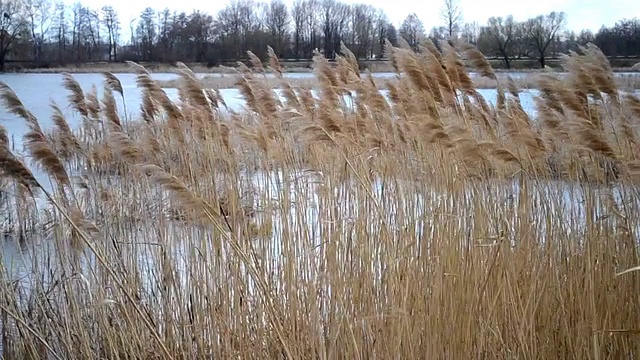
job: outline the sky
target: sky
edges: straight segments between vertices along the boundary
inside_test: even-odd
[[[541,14],[546,14],[552,11],[564,11],[567,16],[567,29],[578,31],[585,29],[589,29],[596,33],[603,25],[612,26],[620,19],[640,16],[640,0],[480,0],[458,0],[462,9],[464,22],[471,22],[475,21],[482,25],[492,16],[502,16],[513,15],[515,20],[523,20]],[[228,4],[231,0],[216,0],[212,1],[198,0],[156,0],[152,1],[130,0],[79,0],[84,4],[98,9],[104,5],[111,5],[117,10],[120,17],[124,33],[128,33],[129,21],[138,16],[147,5],[160,10],[167,8],[174,10],[189,12],[195,9],[215,14]],[[434,27],[443,25],[440,16],[440,10],[445,0],[406,0],[402,1],[384,0],[341,0],[346,3],[366,3],[384,10],[396,27],[411,13],[415,12],[422,21],[427,31]],[[290,7],[294,0],[283,0]],[[78,0],[64,0],[71,4]]]

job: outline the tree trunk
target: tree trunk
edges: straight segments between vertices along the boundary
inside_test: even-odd
[[[544,55],[541,55],[539,59],[540,65],[541,65],[541,69],[544,69],[546,64],[546,59]]]
[[[510,69],[510,60],[508,55],[505,50],[505,52],[502,52],[503,59],[506,67],[506,69]]]

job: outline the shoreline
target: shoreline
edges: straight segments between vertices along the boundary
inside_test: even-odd
[[[107,72],[116,73],[134,73],[135,69],[125,63],[89,63],[85,64],[73,65],[60,67],[22,68],[18,68],[2,72],[0,74],[56,74],[65,72],[75,74],[87,74]],[[200,63],[185,63],[194,73],[205,74],[237,74],[236,66],[223,65],[211,66]],[[551,72],[556,73],[562,73],[566,71],[555,65],[548,69],[532,68],[523,68],[517,67],[509,69],[497,67],[492,64],[493,69],[497,74],[504,73],[530,74]],[[313,73],[312,60],[307,61],[295,62],[281,62],[283,73]],[[178,66],[161,63],[153,63],[137,62],[143,66],[151,73],[174,73],[178,71]],[[383,62],[378,62],[366,63],[362,72],[368,70],[372,73],[393,73],[395,70],[388,61]],[[640,74],[640,64],[627,67],[612,67],[613,73],[635,73]],[[269,64],[264,63],[265,70]]]
[[[35,69],[24,69],[16,71],[1,73],[14,75],[23,74],[61,74],[65,72],[72,74],[100,74],[106,72],[114,74],[135,74],[135,69],[125,63],[113,63],[109,64],[88,64],[63,68]],[[208,67],[198,64],[186,64],[195,74],[202,75],[200,82],[204,88],[213,89],[221,89],[236,88],[240,75],[235,67],[224,66]],[[271,88],[276,88],[285,82],[295,87],[312,88],[319,86],[318,80],[313,73],[313,69],[302,67],[283,67],[284,80],[275,77],[273,72],[265,66],[265,74],[254,73]],[[552,74],[561,76],[568,72],[555,68],[543,69],[493,69],[499,80],[506,81],[509,74],[517,87],[521,89],[536,89],[538,85],[538,76],[542,74]],[[616,81],[620,89],[630,91],[640,90],[640,67],[611,68],[616,75]],[[164,80],[155,80],[161,87],[167,89],[177,89],[180,83],[178,67],[164,64],[149,64],[139,63],[152,74],[176,74],[176,79]],[[387,82],[394,84],[397,82],[393,68],[383,69],[381,64],[374,64],[376,69],[370,69],[378,89],[383,90],[388,89]],[[475,88],[493,89],[497,88],[497,81],[479,76],[473,69],[467,68],[472,77]],[[304,75],[296,78],[296,74]],[[360,72],[365,76],[365,71]]]
[[[316,88],[319,84],[317,77],[287,77],[280,79],[273,77],[262,77],[262,75],[257,75],[262,83],[267,85],[270,88],[278,88],[281,84],[286,83],[294,87],[311,88]],[[223,89],[236,88],[240,75],[230,74],[229,75],[215,76],[206,75],[200,79],[200,83],[204,88],[218,90]],[[548,72],[531,73],[519,73],[524,75],[511,78],[517,88],[529,90],[537,88],[539,76]],[[616,83],[621,90],[636,90],[640,89],[640,72],[632,74],[616,76]],[[471,78],[476,88],[489,89],[496,89],[498,84],[495,80],[484,77],[478,75]],[[372,73],[374,82],[379,90],[383,90],[388,89],[387,83],[395,84],[399,81],[393,76],[376,76]],[[170,89],[177,89],[182,81],[178,79],[170,80],[156,80],[161,88]],[[513,73],[504,73],[496,72],[498,80],[505,84],[508,78],[508,74],[515,74]],[[553,72],[552,74],[561,75],[566,73]]]

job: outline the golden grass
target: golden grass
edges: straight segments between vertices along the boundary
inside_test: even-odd
[[[507,73],[495,71],[496,78],[490,78],[482,76],[473,76],[472,81],[476,89],[497,89],[500,82],[513,82],[518,89],[537,89],[539,80],[546,72],[519,72]],[[236,87],[237,82],[241,79],[242,75],[231,73],[223,73],[215,76],[209,75],[204,75],[199,79],[201,87],[208,89],[227,89]],[[636,90],[640,89],[640,74],[616,74],[615,77],[617,86],[622,90]],[[308,76],[298,77],[294,73],[287,77],[287,81],[290,85],[300,87],[312,89],[318,87],[319,83],[317,78]],[[399,80],[392,76],[376,77],[373,72],[375,87],[380,90],[389,90],[388,82],[397,86]],[[281,81],[277,78],[269,74],[260,74],[262,83],[271,88],[277,88],[281,85]],[[157,80],[158,84],[163,88],[178,88],[182,85],[180,79],[174,80]],[[557,76],[563,76],[566,74],[561,73]],[[513,74],[520,74],[514,78]]]
[[[279,62],[273,55],[264,71],[273,71],[286,99],[282,101],[272,93],[273,85],[247,67],[240,67],[236,84],[248,103],[246,113],[221,113],[219,93],[205,90],[189,68],[180,63],[180,101],[172,102],[144,67],[131,63],[143,93],[140,122],[126,122],[115,106],[123,90],[114,76],[105,73],[105,95],[99,100],[94,89],[84,92],[70,74],[63,81],[83,122],[81,129],[71,129],[53,103],[55,128],[45,132],[8,86],[2,85],[0,97],[5,107],[28,123],[30,130],[24,141],[27,160],[10,149],[6,130],[0,131],[5,219],[9,219],[6,236],[16,239],[29,260],[21,273],[11,272],[9,255],[2,255],[0,305],[3,358],[385,358],[544,358],[615,359],[640,357],[640,280],[637,268],[640,195],[636,189],[640,166],[638,140],[640,99],[619,90],[607,61],[593,45],[563,60],[569,74],[563,81],[548,73],[540,78],[536,118],[530,118],[521,106],[516,84],[502,80],[473,48],[444,46],[442,53],[427,42],[420,53],[389,47],[400,79],[388,83],[390,102],[385,101],[373,79],[359,72],[347,48],[334,69],[320,54],[314,58],[319,99],[282,77]],[[467,65],[498,82],[498,102],[494,108],[480,96],[468,74]],[[27,163],[50,177],[54,186],[47,186],[36,179]]]

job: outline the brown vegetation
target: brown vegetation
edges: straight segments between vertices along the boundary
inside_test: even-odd
[[[496,79],[473,75],[472,80],[475,88],[480,89],[497,89],[500,82],[513,82],[518,89],[534,89],[538,88],[540,76],[549,72],[525,72],[521,75],[514,77],[510,74],[506,74],[496,71]],[[240,80],[242,76],[237,74],[226,74],[216,76],[206,75],[200,79],[200,84],[203,88],[220,90],[225,89],[234,88],[236,83]],[[635,90],[640,89],[640,74],[616,74],[615,78],[616,84],[621,90]],[[305,88],[316,88],[320,85],[317,77],[301,77],[291,76],[286,79],[287,83],[293,86]],[[398,85],[398,80],[394,77],[378,77],[372,71],[374,86],[380,90],[389,90],[389,84]],[[282,82],[279,78],[271,76],[267,76],[260,79],[263,84],[270,88],[278,88]],[[180,79],[174,80],[158,80],[158,84],[164,88],[179,88],[181,83]],[[566,73],[556,73],[561,79]]]
[[[19,219],[8,229],[34,257],[25,279],[10,275],[7,257],[2,259],[0,301],[3,358],[382,358],[638,358],[640,351],[635,337],[640,326],[640,279],[637,272],[620,273],[639,265],[637,237],[640,199],[635,187],[640,170],[638,135],[640,98],[620,92],[605,57],[593,46],[564,59],[569,75],[561,81],[549,73],[539,78],[538,118],[530,118],[522,108],[515,84],[502,80],[473,47],[443,45],[442,53],[427,42],[418,54],[404,48],[389,49],[401,79],[388,83],[390,103],[381,96],[372,78],[360,73],[351,53],[344,47],[336,70],[319,54],[314,59],[320,99],[280,77],[279,60],[272,55],[268,66],[241,67],[237,84],[248,104],[247,112],[223,115],[218,92],[204,89],[187,66],[181,66],[180,102],[172,102],[144,68],[133,63],[143,95],[141,122],[125,122],[115,107],[123,93],[115,77],[106,74],[104,99],[98,100],[94,89],[85,94],[70,75],[64,77],[72,105],[83,117],[83,127],[73,132],[57,111],[54,130],[46,133],[9,87],[0,88],[3,105],[30,125],[24,142],[29,158],[57,185],[50,188],[38,182],[24,161],[11,150],[6,132],[0,132],[0,160],[6,183],[7,218]],[[465,65],[500,84],[497,107],[491,106],[478,94]],[[267,70],[276,73],[287,100],[280,101],[259,74]],[[33,196],[44,196],[50,206],[38,208]]]

